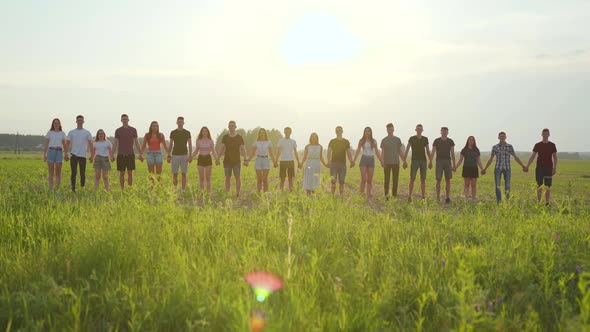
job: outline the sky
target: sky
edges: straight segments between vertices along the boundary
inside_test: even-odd
[[[334,127],[343,126],[345,135],[355,147],[365,127],[370,126],[379,141],[386,133],[385,124],[393,122],[396,134],[406,143],[418,122],[424,125],[424,135],[432,139],[440,136],[440,127],[447,126],[457,145],[463,146],[468,135],[475,135],[479,147],[487,151],[496,143],[498,131],[505,131],[517,151],[529,151],[541,138],[541,129],[548,127],[559,151],[590,151],[585,134],[590,116],[590,0],[499,0],[333,1],[311,0],[284,1],[268,0],[113,1],[20,0],[0,2],[0,133],[46,134],[54,117],[60,118],[66,131],[74,128],[76,114],[85,115],[85,127],[94,133],[100,128],[113,135],[123,113],[129,114],[131,124],[142,134],[155,119],[164,133],[174,129],[177,116],[185,116],[185,127],[196,135],[202,126],[208,126],[214,135],[226,128],[229,120],[235,120],[240,129],[292,127],[300,149],[307,143],[311,132],[317,132],[324,147],[334,135]]]

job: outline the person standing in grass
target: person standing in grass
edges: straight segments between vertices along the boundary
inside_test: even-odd
[[[272,143],[269,141],[266,129],[261,128],[258,133],[257,140],[253,143],[250,158],[249,156],[248,163],[256,155],[255,167],[257,180],[257,188],[258,192],[265,191],[263,192],[268,192],[268,176],[270,168],[270,161],[272,160],[275,167],[277,163],[272,152]]]
[[[549,129],[546,128],[542,130],[542,141],[536,143],[533,149],[533,152],[525,168],[526,173],[530,165],[537,156],[537,161],[535,173],[537,185],[537,194],[538,202],[541,202],[542,196],[543,186],[546,186],[545,197],[545,201],[546,205],[549,205],[551,192],[552,176],[556,174],[557,160],[558,162],[556,145],[548,140],[550,135]]]
[[[383,161],[379,152],[376,141],[373,137],[372,130],[370,127],[366,127],[363,132],[363,136],[359,141],[355,155],[352,164],[355,164],[359,154],[362,152],[362,156],[359,165],[361,176],[360,191],[361,195],[365,195],[365,186],[366,188],[366,193],[367,197],[371,197],[372,191],[372,182],[375,165],[375,157],[376,155],[383,167]]]
[[[81,114],[76,117],[76,128],[69,132],[66,138],[67,148],[64,157],[65,161],[70,160],[71,172],[71,185],[72,191],[76,192],[76,179],[78,168],[79,166],[80,176],[80,187],[85,187],[86,158],[88,151],[92,152],[92,145],[93,139],[91,133],[87,130],[83,128],[84,118]],[[71,150],[71,159],[68,155],[68,150]]]
[[[293,179],[295,175],[295,165],[294,161],[296,160],[299,168],[299,160],[297,150],[297,146],[296,141],[290,138],[293,130],[289,127],[284,128],[284,133],[285,137],[280,139],[278,143],[278,153],[277,160],[280,156],[279,176],[280,178],[280,186],[281,192],[284,188],[285,178],[289,177],[288,178],[288,182],[289,190],[291,193],[293,190]]]
[[[95,190],[98,190],[99,185],[101,177],[102,177],[104,185],[106,191],[110,191],[109,182],[109,172],[111,168],[110,160],[113,160],[113,151],[111,142],[106,139],[106,135],[103,129],[99,129],[96,134],[94,143],[92,151],[92,155],[90,159],[94,163],[95,175]]]
[[[150,181],[154,182],[153,174],[157,175],[158,180],[160,180],[160,176],[162,172],[163,161],[163,157],[161,149],[164,148],[167,154],[169,153],[164,134],[159,132],[159,125],[157,121],[152,121],[149,130],[144,136],[142,147],[141,147],[139,159],[143,162],[143,153],[147,150],[147,161],[148,171],[150,174]]]
[[[327,156],[328,162],[328,167],[330,168],[331,184],[331,191],[334,195],[336,188],[336,183],[339,183],[339,192],[342,196],[344,192],[344,187],[347,170],[346,167],[346,156],[350,160],[350,168],[354,167],[354,162],[352,156],[350,143],[347,139],[343,138],[343,129],[341,126],[337,126],[335,130],[336,134],[336,138],[332,139],[329,143]]]
[[[512,155],[525,172],[525,166],[517,156],[512,145],[507,143],[506,140],[507,136],[505,132],[501,132],[498,134],[499,144],[493,145],[490,158],[482,171],[482,175],[486,174],[487,169],[493,161],[495,156],[497,158],[494,173],[496,197],[499,204],[501,201],[501,179],[504,175],[505,193],[507,200],[510,194],[511,176],[510,156]]]
[[[389,199],[389,184],[391,179],[392,186],[391,193],[393,197],[397,197],[400,165],[400,157],[405,163],[405,157],[402,144],[400,137],[394,136],[394,125],[391,123],[386,124],[387,136],[382,139],[380,147],[381,147],[381,160],[383,161],[384,175],[384,194],[387,200]]]
[[[236,184],[236,194],[239,198],[241,187],[240,171],[241,173],[241,166],[240,153],[244,159],[244,166],[248,166],[247,154],[245,148],[244,138],[236,132],[237,127],[236,122],[232,120],[228,124],[229,133],[222,137],[221,147],[218,156],[224,156],[223,164],[225,175],[225,187],[226,193],[230,191],[232,172],[234,176]]]
[[[432,163],[428,139],[426,136],[422,136],[423,128],[422,124],[418,124],[415,129],[417,134],[411,137],[408,142],[405,153],[406,158],[411,147],[412,151],[412,156],[410,170],[410,176],[408,200],[410,203],[412,200],[412,195],[417,171],[420,170],[422,200],[425,199],[426,185],[426,174],[427,168],[426,158],[430,159],[427,167],[432,168]],[[402,167],[407,168],[407,163],[405,159]]]
[[[215,150],[215,144],[207,127],[202,127],[196,140],[195,149],[191,159],[197,158],[197,163],[199,175],[200,190],[206,189],[209,193],[211,190],[211,177],[213,161],[212,155],[215,159],[217,166],[220,162]]]
[[[436,166],[435,170],[436,182],[436,193],[437,201],[440,201],[441,181],[444,172],[445,182],[445,203],[450,204],[450,195],[452,174],[455,167],[455,157],[454,148],[455,144],[453,140],[448,137],[448,127],[441,127],[441,137],[434,139],[433,146],[432,155],[430,158],[431,162],[436,154]]]
[[[61,184],[61,173],[63,162],[63,150],[65,150],[66,144],[66,136],[62,129],[60,119],[56,118],[52,120],[51,126],[46,136],[45,146],[43,159],[48,164],[48,175],[49,189],[53,191],[54,185],[54,177],[55,175],[56,188]]]
[[[480,157],[480,152],[476,144],[475,136],[469,136],[464,147],[461,151],[459,160],[452,171],[456,171],[463,162],[463,159],[465,162],[462,171],[462,176],[464,179],[464,197],[467,202],[469,199],[469,190],[471,187],[471,200],[475,203],[477,202],[476,191],[477,180],[479,176],[478,171],[478,166],[482,171],[483,168]]]
[[[303,157],[299,166],[305,165],[303,177],[303,188],[309,196],[320,184],[321,168],[321,164],[327,167],[328,166],[323,159],[323,147],[319,143],[319,138],[317,133],[312,133],[309,140],[309,144],[305,146]]]
[[[127,114],[122,114],[121,117],[122,126],[115,131],[115,142],[113,148],[113,153],[117,152],[116,163],[117,161],[117,169],[119,172],[119,181],[121,189],[124,189],[125,183],[125,173],[127,173],[127,182],[130,187],[133,183],[133,172],[136,168],[135,163],[134,145],[139,154],[141,149],[139,144],[137,130],[133,127],[129,126],[129,118]],[[142,156],[140,160],[144,160]]]
[[[188,164],[192,159],[192,144],[190,131],[184,129],[184,117],[180,116],[176,120],[177,125],[177,129],[171,131],[167,159],[167,163],[171,162],[171,166],[173,177],[173,183],[176,188],[178,185],[178,172],[180,168],[182,175],[181,191],[184,193],[186,189]],[[188,143],[188,149],[186,148]]]

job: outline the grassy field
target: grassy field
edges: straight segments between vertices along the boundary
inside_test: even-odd
[[[590,161],[561,161],[554,181],[552,206],[537,205],[533,172],[525,173],[513,168],[512,200],[496,205],[492,175],[483,176],[478,186],[480,203],[463,203],[461,175],[453,179],[452,204],[446,205],[435,202],[433,171],[428,171],[428,200],[406,203],[409,170],[401,170],[400,199],[387,201],[382,198],[382,168],[376,167],[374,198],[369,201],[358,195],[359,168],[350,169],[346,196],[331,197],[327,170],[323,170],[322,189],[309,198],[299,189],[291,195],[278,192],[277,170],[271,170],[271,192],[263,196],[255,193],[255,176],[252,165],[242,172],[244,193],[239,199],[223,192],[222,168],[215,167],[212,198],[197,191],[197,170],[189,168],[189,190],[183,195],[173,190],[167,164],[161,184],[150,187],[145,164],[138,163],[135,187],[118,190],[118,174],[111,172],[112,192],[93,191],[93,169],[88,168],[87,187],[73,194],[69,189],[69,165],[64,165],[64,178],[61,188],[54,192],[47,191],[46,167],[39,155],[0,155],[0,330],[181,331],[185,330],[248,331],[248,315],[254,308],[267,312],[267,331],[292,331],[507,330],[547,330],[590,331],[590,173]],[[273,271],[285,280],[285,287],[260,304],[242,276],[253,270]]]

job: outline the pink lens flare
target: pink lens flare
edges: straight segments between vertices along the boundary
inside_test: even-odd
[[[272,293],[282,288],[284,283],[282,279],[278,276],[270,272],[260,271],[255,271],[247,273],[244,277],[245,279],[253,289],[259,302],[264,302],[267,297]]]

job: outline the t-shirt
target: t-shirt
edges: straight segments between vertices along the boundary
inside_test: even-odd
[[[118,139],[118,143],[117,147],[119,155],[130,155],[134,154],[134,140],[138,137],[136,129],[133,127],[129,126],[127,127],[122,127],[118,128],[115,132],[115,138]]]
[[[455,145],[454,141],[452,139],[448,138],[444,141],[442,138],[438,138],[434,140],[433,144],[433,148],[436,149],[436,160],[450,160],[451,158],[451,147],[454,147]]]
[[[224,166],[227,165],[234,165],[240,163],[240,146],[245,144],[243,139],[241,135],[237,134],[236,136],[232,137],[228,134],[227,134],[222,137],[222,142],[225,146]]]
[[[280,150],[280,157],[281,161],[293,161],[294,159],[294,150],[298,148],[297,147],[296,141],[292,139],[291,139],[284,138],[280,139],[278,143],[278,147]]]
[[[272,148],[272,143],[269,141],[255,141],[252,146],[256,148],[257,157],[258,156],[268,156],[269,147],[270,148]]]
[[[62,131],[55,131],[51,130],[47,132],[46,138],[49,139],[48,147],[57,147],[61,148],[63,144],[63,140],[65,140],[66,136],[64,132]]]
[[[108,149],[112,147],[112,143],[110,141],[106,140],[104,141],[96,141],[94,142],[94,146],[96,150],[96,155],[106,157],[110,156]]]
[[[85,158],[87,153],[88,142],[92,142],[92,134],[87,130],[83,128],[81,129],[76,128],[70,131],[67,136],[66,139],[70,142],[72,155],[79,157]]]
[[[551,142],[543,143],[542,141],[534,145],[533,152],[538,152],[537,162],[537,166],[546,167],[553,167],[552,154],[557,152],[556,145]]]
[[[388,136],[384,138],[383,137],[380,147],[382,149],[384,158],[384,164],[392,165],[393,164],[399,164],[400,159],[399,152],[402,144],[400,138],[395,136],[391,137]]]
[[[346,163],[346,153],[349,148],[350,150],[350,142],[345,138],[339,139],[335,138],[330,141],[328,146],[331,151],[331,162]]]
[[[477,167],[477,157],[481,156],[480,155],[480,152],[478,148],[476,148],[470,149],[466,147],[461,150],[461,155],[463,155],[464,159],[464,167]]]
[[[187,144],[191,137],[190,131],[184,129],[180,130],[176,129],[171,132],[170,136],[170,140],[174,142],[173,147],[172,155],[187,155],[188,151]]]
[[[148,145],[148,151],[155,152],[160,152],[161,150],[161,142],[165,142],[164,140],[164,136],[161,132],[160,134],[160,138],[154,135],[147,133],[144,137],[144,141],[146,141]]]
[[[420,139],[415,135],[410,137],[408,143],[411,147],[412,151],[412,160],[421,161],[426,161],[426,157],[425,148],[429,144],[428,139],[427,137],[423,136],[420,137]]]

